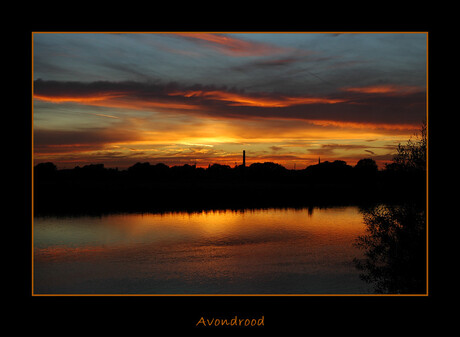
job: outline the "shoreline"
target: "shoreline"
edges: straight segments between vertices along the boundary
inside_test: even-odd
[[[401,185],[397,186],[380,183],[357,184],[347,183],[338,184],[312,183],[230,182],[205,182],[187,181],[169,182],[139,181],[135,182],[117,181],[66,181],[62,182],[35,182],[33,205],[34,205],[34,216],[68,214],[90,214],[144,212],[159,213],[173,211],[199,211],[217,209],[297,208],[357,205],[366,206],[379,203],[403,203],[410,202],[423,203],[426,199],[423,188],[417,188]]]

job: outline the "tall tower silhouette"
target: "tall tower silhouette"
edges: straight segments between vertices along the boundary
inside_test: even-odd
[[[245,167],[246,166],[245,161],[245,150],[243,150],[243,167]]]

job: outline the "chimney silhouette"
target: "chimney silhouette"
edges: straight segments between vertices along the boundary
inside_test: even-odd
[[[245,150],[243,150],[243,167],[245,167],[246,166],[245,161]]]

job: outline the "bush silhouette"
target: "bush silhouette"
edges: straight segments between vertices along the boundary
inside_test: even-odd
[[[418,207],[414,202],[396,206],[386,206],[380,205],[363,211],[363,216],[367,229],[367,234],[359,237],[356,241],[356,246],[365,250],[365,258],[361,260],[355,259],[356,267],[362,271],[361,278],[367,282],[374,285],[376,292],[381,293],[406,294],[416,293],[421,294],[426,292],[426,212],[423,207]]]
[[[41,163],[37,164],[34,168],[34,178],[39,180],[46,179],[54,178],[56,176],[57,170],[57,166],[50,162],[45,162],[47,163]]]

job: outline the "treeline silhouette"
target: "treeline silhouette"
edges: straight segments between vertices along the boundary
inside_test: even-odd
[[[338,160],[331,162],[325,161],[301,170],[291,170],[272,162],[254,163],[246,167],[214,164],[206,168],[199,168],[188,164],[170,167],[164,164],[137,163],[125,170],[113,168],[105,168],[103,164],[93,164],[71,169],[57,169],[56,165],[50,162],[37,164],[34,168],[34,209],[36,214],[61,213],[80,213],[124,211],[149,211],[187,209],[272,207],[295,207],[300,206],[350,204],[384,201],[394,202],[414,198],[423,198],[426,188],[426,173],[423,169],[406,167],[395,163],[386,166],[384,170],[379,170],[374,160],[368,158],[360,160],[355,166],[350,166],[344,161]]]
[[[176,210],[196,210],[226,208],[293,207],[331,206],[348,204],[365,205],[380,203],[404,203],[409,201],[425,207],[427,182],[427,126],[424,122],[415,139],[409,139],[406,144],[399,144],[392,162],[379,170],[374,160],[370,158],[360,159],[354,167],[341,160],[331,162],[325,161],[301,170],[290,170],[277,163],[269,162],[231,167],[227,165],[213,164],[206,168],[199,168],[194,165],[170,166],[163,164],[137,163],[125,170],[114,168],[105,168],[103,164],[93,164],[75,168],[58,170],[55,164],[50,162],[37,164],[34,168],[34,215],[67,213],[142,212],[152,212]]]

